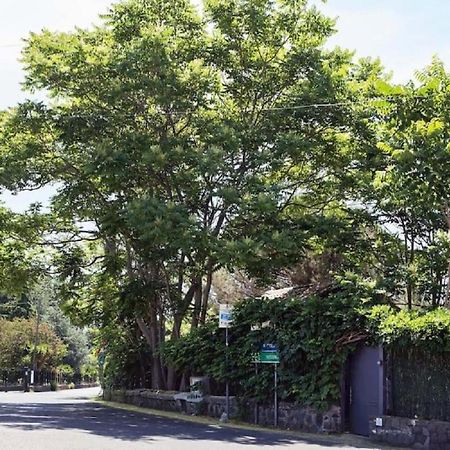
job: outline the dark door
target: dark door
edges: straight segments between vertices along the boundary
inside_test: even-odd
[[[349,406],[350,429],[352,433],[369,436],[369,418],[383,414],[383,356],[382,349],[377,347],[363,347],[352,355],[350,363],[350,386],[349,393],[350,397]]]

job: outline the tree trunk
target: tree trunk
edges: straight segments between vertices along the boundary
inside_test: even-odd
[[[211,258],[208,263],[207,270],[207,275],[206,282],[205,286],[203,290],[201,310],[200,324],[204,325],[206,321],[206,317],[208,309],[209,299],[211,289],[212,285],[213,275],[213,264]]]
[[[414,288],[415,286],[414,279],[410,279],[412,280],[409,280],[409,287],[410,291],[409,296],[408,309],[412,310],[414,295]],[[414,233],[411,233],[411,239],[410,256],[409,260],[411,265],[414,263],[415,257],[415,237]]]
[[[407,271],[406,290],[406,301],[408,309],[411,310],[412,308],[412,287],[411,283],[409,267],[410,261],[410,255],[408,243],[408,236],[407,231],[405,226],[403,227],[404,237],[404,251],[405,263],[405,267]]]
[[[196,289],[196,282],[194,281],[185,295],[182,301],[180,306],[174,314],[174,322],[171,334],[171,340],[175,340],[179,339],[180,335],[181,328],[182,322],[188,308],[191,303],[195,293]],[[170,390],[176,390],[177,380],[177,374],[175,369],[170,363],[167,367],[167,388]]]
[[[444,302],[444,306],[447,308],[450,308],[450,257],[448,261],[447,276],[447,286],[445,298]],[[450,242],[450,229],[448,232],[448,238]]]
[[[159,322],[157,327],[158,331],[157,338],[158,336],[158,349],[161,349],[165,341],[165,319],[160,311]],[[163,356],[161,352],[159,352],[159,360],[161,376],[163,383],[164,388],[167,389],[167,368],[165,364]]]
[[[194,306],[191,323],[191,330],[197,328],[200,320],[200,316],[202,304],[202,281],[203,280],[199,279],[196,284],[197,284],[194,296]]]
[[[163,381],[161,375],[161,371],[160,360],[157,354],[158,349],[157,328],[155,322],[152,317],[148,326],[142,318],[137,318],[136,321],[151,350],[152,355],[151,368],[151,389],[163,389]]]

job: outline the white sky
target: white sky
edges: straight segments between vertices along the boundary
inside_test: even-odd
[[[358,56],[367,56],[380,57],[385,67],[394,72],[394,81],[403,82],[413,77],[415,71],[424,67],[430,63],[432,56],[436,53],[450,68],[450,29],[449,25],[450,11],[450,1],[446,0],[329,0],[319,7],[330,17],[338,17],[337,27],[339,32],[331,39],[330,44],[356,50]],[[315,0],[316,5],[321,2]]]
[[[327,15],[338,18],[337,27],[339,31],[329,42],[330,47],[336,45],[356,50],[358,56],[379,56],[386,67],[393,71],[395,80],[402,82],[412,77],[415,70],[422,68],[430,62],[433,54],[438,54],[445,62],[450,63],[450,27],[447,22],[450,17],[450,0],[329,0],[325,5],[318,0],[313,0]],[[21,92],[20,86],[23,76],[19,62],[21,41],[31,31],[38,32],[43,28],[61,31],[69,30],[76,26],[87,27],[98,20],[98,14],[106,12],[112,0],[0,0],[1,7],[0,24],[0,110],[15,104],[28,96]],[[48,191],[22,194],[17,196],[4,195],[3,199],[8,206],[18,211],[23,210],[31,201],[45,201],[48,196]]]

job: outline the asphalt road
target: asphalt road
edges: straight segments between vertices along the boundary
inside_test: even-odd
[[[99,394],[99,388],[43,393],[0,393],[0,450],[163,450],[220,450],[243,449],[247,450],[262,449],[304,450],[335,449],[365,449],[365,446],[349,446],[317,441],[315,437],[306,440],[277,433],[254,431],[194,423],[179,420],[109,408],[92,402],[92,398]]]

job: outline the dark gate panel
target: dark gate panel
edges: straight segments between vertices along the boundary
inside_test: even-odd
[[[450,421],[450,352],[446,351],[438,352],[429,350],[425,348],[403,346],[391,348],[388,354],[391,365],[390,369],[392,392],[392,415],[403,417],[419,417],[430,420]]]
[[[369,436],[369,418],[383,414],[383,356],[382,349],[377,347],[364,347],[359,350],[351,357],[350,366],[350,387],[349,391],[350,399],[349,414],[350,430],[352,433]]]

